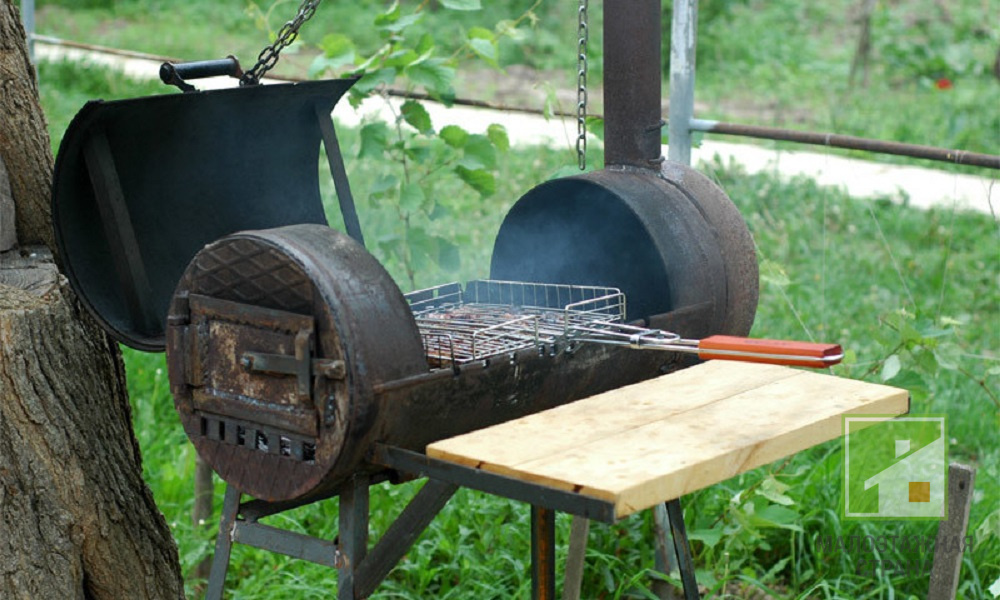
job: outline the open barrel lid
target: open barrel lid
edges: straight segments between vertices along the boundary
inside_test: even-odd
[[[53,190],[53,216],[58,250],[71,283],[85,305],[114,338],[132,348],[162,352],[167,309],[175,287],[191,259],[206,244],[237,231],[306,223],[326,224],[318,183],[321,119],[329,120],[334,105],[356,80],[348,79],[286,84],[264,85],[85,104],[64,135],[56,162]]]

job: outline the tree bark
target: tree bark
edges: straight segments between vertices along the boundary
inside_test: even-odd
[[[176,545],[141,476],[141,458],[132,427],[123,366],[117,346],[86,314],[52,261],[53,233],[49,205],[52,159],[33,70],[27,58],[24,35],[13,0],[0,0],[0,156],[6,164],[16,211],[17,233],[22,244],[44,244],[0,254],[0,599],[176,599],[184,596]]]
[[[35,72],[28,57],[25,42],[25,34],[14,0],[0,0],[0,115],[0,148],[10,176],[11,191],[17,203],[17,237],[23,245],[43,245],[49,248],[55,248],[49,197],[53,160],[44,115],[38,105]]]

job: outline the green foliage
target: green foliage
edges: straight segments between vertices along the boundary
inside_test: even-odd
[[[825,131],[996,154],[1000,111],[987,109],[1000,104],[1000,88],[990,72],[1000,41],[1000,29],[992,26],[988,2],[878,1],[873,19],[869,85],[850,84],[849,73],[859,36],[858,1],[802,2],[793,0],[704,0],[699,3],[697,100],[699,117]],[[385,43],[386,27],[407,38],[406,47],[422,55],[421,38],[435,48],[434,60],[409,64],[405,78],[417,88],[444,90],[439,97],[446,102],[454,95],[486,99],[491,91],[482,87],[483,71],[523,64],[544,74],[536,89],[549,92],[544,103],[522,94],[511,102],[551,112],[557,107],[555,89],[571,89],[575,83],[577,2],[537,1],[530,5],[510,0],[479,2],[480,10],[453,10],[437,1],[398,4],[399,17],[386,16],[376,29],[371,16],[387,8],[384,0],[355,0],[351,2],[324,2],[276,67],[279,74],[340,72]],[[89,0],[86,5],[65,0],[38,0],[38,25],[40,33],[190,59],[213,58],[235,53],[247,66],[292,13],[298,2],[263,0],[174,0]],[[600,87],[602,71],[602,5],[593,3],[590,10],[589,79],[593,88]],[[672,2],[663,3],[664,48],[668,47]],[[864,154],[870,160],[913,163],[915,159]],[[380,73],[362,85],[386,83],[388,73]],[[591,94],[594,114],[601,111],[599,94]],[[936,81],[946,77],[953,87],[938,90]],[[950,166],[946,169],[969,172],[970,167]],[[460,2],[470,9],[476,2]]]
[[[944,4],[926,0],[905,3],[879,3],[873,23],[873,38],[875,50],[883,62],[887,77],[893,82],[917,80],[929,85],[940,78],[957,80],[968,77],[989,76],[989,69],[1000,39],[1000,30],[988,24],[991,16],[985,4],[963,3]]]
[[[482,8],[480,0],[439,0],[444,7],[455,10],[479,10]]]
[[[359,79],[351,91],[349,100],[356,108],[368,98],[377,98],[393,111],[393,122],[369,121],[361,127],[358,158],[380,161],[384,171],[375,178],[365,198],[369,212],[394,213],[395,225],[378,235],[376,255],[411,287],[417,287],[419,278],[456,274],[462,267],[462,249],[471,239],[467,232],[450,230],[441,218],[467,211],[472,203],[479,203],[496,193],[500,159],[511,149],[507,133],[501,125],[491,124],[484,133],[473,133],[453,124],[437,130],[423,102],[411,99],[398,104],[384,92],[390,87],[422,92],[447,104],[454,95],[453,83],[459,59],[479,59],[496,69],[499,39],[509,38],[519,22],[530,18],[530,10],[512,22],[506,21],[489,30],[479,26],[470,29],[463,45],[444,57],[436,36],[426,32],[417,35],[411,32],[425,17],[424,4],[409,12],[397,1],[375,15],[371,27],[379,33],[379,43],[365,53],[360,43],[340,32],[324,36],[321,46],[323,53],[314,60],[309,72],[316,77],[334,72]],[[469,11],[480,9],[479,0],[451,0],[440,2],[443,9]],[[467,190],[455,192],[456,184],[464,184]],[[381,222],[392,223],[391,216]]]
[[[998,535],[983,526],[1000,504],[1000,451],[994,443],[1000,404],[996,392],[1000,378],[996,352],[1000,344],[1000,291],[995,284],[996,272],[996,224],[987,216],[939,210],[917,211],[879,200],[851,200],[842,193],[801,178],[784,184],[768,175],[750,175],[730,165],[705,164],[746,216],[762,259],[761,279],[762,291],[755,329],[758,336],[840,340],[848,354],[844,364],[834,368],[834,374],[898,386],[911,391],[911,413],[947,414],[949,421],[949,459],[979,467],[970,530],[977,530],[975,547],[965,560],[959,598],[985,597],[984,586],[1000,577],[1000,566],[993,558],[1000,550]],[[731,578],[746,582],[790,556],[780,575],[795,591],[818,585],[849,598],[874,587],[870,577],[858,573],[863,554],[823,550],[816,540],[825,535],[934,535],[934,524],[878,522],[841,522],[837,511],[842,461],[839,440],[795,456],[781,464],[718,486],[698,494],[694,530],[722,529],[727,534],[713,547],[707,543],[696,552],[708,562],[729,560]],[[787,506],[773,497],[754,498],[756,503],[774,503],[799,514],[792,522],[803,530],[759,529],[767,545],[752,540],[747,514],[757,514],[759,506],[744,507],[750,489],[762,490],[771,473],[784,485],[780,492],[795,502]],[[884,577],[877,589],[922,597],[927,587],[926,573]],[[914,560],[913,554],[886,553],[882,560]],[[929,568],[929,555],[918,557]]]

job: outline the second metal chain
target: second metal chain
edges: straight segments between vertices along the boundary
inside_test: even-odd
[[[578,136],[576,142],[576,151],[580,170],[586,170],[587,141],[586,137],[587,131],[586,120],[588,100],[587,79],[587,48],[589,36],[588,11],[588,0],[580,0],[578,12],[578,51],[577,64],[578,68],[577,79],[577,124]]]
[[[256,64],[244,73],[240,80],[240,85],[256,85],[267,71],[273,68],[278,61],[280,52],[291,44],[297,39],[299,29],[304,22],[312,18],[321,0],[303,0],[295,17],[283,25],[279,31],[273,43],[265,47],[259,55]]]

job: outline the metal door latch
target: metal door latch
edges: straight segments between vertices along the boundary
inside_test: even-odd
[[[342,360],[312,358],[312,331],[302,330],[295,337],[295,356],[254,352],[245,352],[240,358],[240,365],[249,372],[273,375],[291,375],[297,377],[297,395],[299,400],[308,402],[312,400],[312,390],[311,381],[314,374],[328,379],[341,380],[346,377],[346,363]]]

